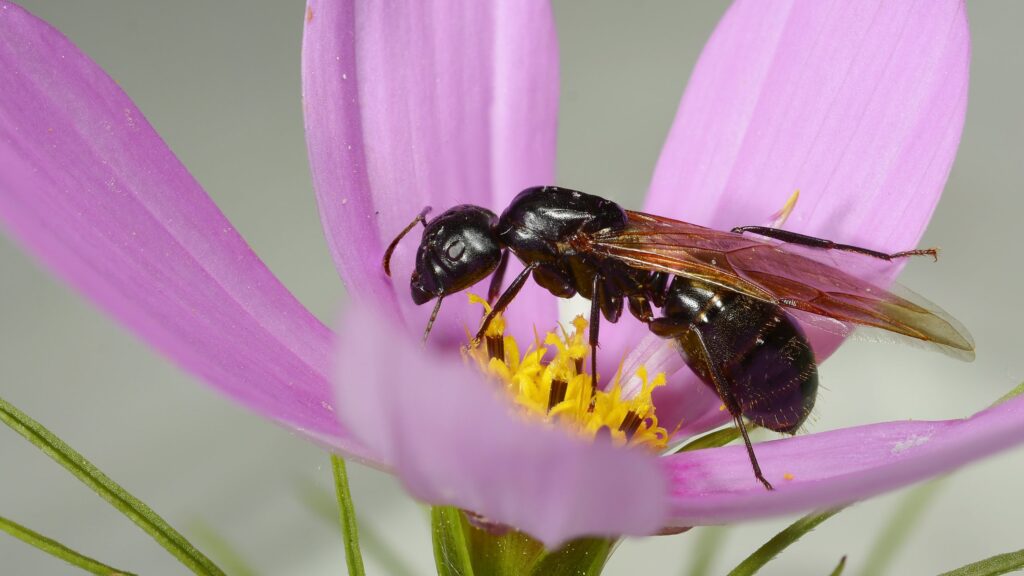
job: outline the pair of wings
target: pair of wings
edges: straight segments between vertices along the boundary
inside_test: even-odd
[[[601,231],[588,237],[589,248],[595,253],[616,259],[636,268],[693,278],[787,308],[802,320],[831,332],[846,335],[857,325],[872,327],[910,338],[958,358],[969,360],[974,358],[974,344],[968,332],[940,308],[908,290],[891,283],[892,263],[860,254],[808,247],[729,232],[720,231],[644,213],[627,211],[627,225],[622,229]]]

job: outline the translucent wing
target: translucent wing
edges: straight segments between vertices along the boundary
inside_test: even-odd
[[[653,215],[627,211],[628,223],[623,229],[598,232],[583,240],[593,252],[617,259],[637,268],[664,272],[705,281],[723,288],[816,316],[837,327],[853,324],[877,328],[931,344],[954,356],[973,360],[974,344],[968,332],[940,308],[907,290],[889,285],[886,270],[891,271],[891,263],[859,254],[807,247],[707,228]]]

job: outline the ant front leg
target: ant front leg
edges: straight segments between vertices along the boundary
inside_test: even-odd
[[[756,226],[744,226],[731,229],[733,233],[741,234],[747,232],[771,239],[779,240],[791,244],[822,249],[829,249],[856,253],[887,261],[905,257],[926,255],[933,257],[937,262],[938,252],[936,248],[909,250],[889,254],[882,252],[851,245],[836,243],[832,241],[775,228]]]
[[[522,288],[526,281],[537,264],[534,263],[527,266],[520,272],[507,289],[503,292],[483,319],[480,327],[476,335],[471,342],[471,346],[475,347],[481,341],[494,317],[504,311]]]
[[[509,252],[506,248],[502,253],[498,266],[492,276],[488,291],[488,295],[487,302],[493,305],[501,290],[505,273],[507,269],[509,258]]]

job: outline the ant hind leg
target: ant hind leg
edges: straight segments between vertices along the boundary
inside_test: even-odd
[[[777,240],[791,244],[815,248],[836,250],[855,253],[887,261],[913,256],[932,256],[937,262],[938,256],[938,249],[934,248],[909,250],[892,253],[886,253],[856,246],[837,243],[830,240],[818,238],[781,229],[758,226],[744,226],[731,229],[733,233],[741,234],[746,232],[767,238]]]

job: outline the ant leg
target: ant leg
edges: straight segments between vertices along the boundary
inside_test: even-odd
[[[404,236],[410,232],[415,227],[417,223],[421,223],[426,229],[426,215],[433,209],[429,206],[426,206],[413,220],[410,224],[406,226],[388,246],[383,256],[382,263],[385,274],[389,277],[391,276],[390,265],[390,260],[395,249]]]
[[[937,261],[939,251],[935,248],[908,250],[890,254],[851,245],[841,244],[828,240],[779,229],[759,226],[744,226],[731,229],[733,233],[741,234],[747,232],[768,238],[782,241],[787,243],[815,248],[836,250],[856,253],[883,260],[889,261],[900,258],[925,255],[933,257]]]
[[[426,344],[428,338],[439,312],[443,299],[443,297],[438,297],[422,337],[422,344]]]
[[[500,293],[505,273],[506,272],[509,259],[509,250],[504,250],[498,265],[492,276],[489,288],[487,301],[493,305]]]
[[[603,276],[599,273],[595,273],[592,286],[589,334],[589,343],[591,350],[591,376],[592,392],[596,392],[598,388],[597,375],[597,351],[599,336],[599,331],[601,312],[600,304],[603,293]]]
[[[522,288],[530,274],[537,264],[530,264],[523,269],[496,301],[489,312],[484,316],[479,329],[476,335],[471,342],[471,346],[476,346],[484,336],[488,327],[495,316],[503,312]]]
[[[742,416],[734,416],[733,420],[740,431],[746,447],[750,461],[754,470],[755,478],[761,482],[767,490],[771,491],[775,489],[764,477],[757,460],[744,422]]]
[[[702,362],[707,373],[713,382],[718,396],[722,399],[733,418],[735,424],[739,430],[744,441],[750,461],[752,465],[755,477],[768,490],[775,490],[764,476],[756,458],[742,415],[739,405],[734,399],[730,391],[730,384],[720,371],[718,365],[713,359],[712,353],[705,340],[703,335],[697,327],[691,326],[690,330],[695,335],[695,339],[699,343],[702,357],[698,361]]]
[[[642,295],[632,295],[627,297],[628,307],[631,314],[640,321],[646,324],[650,324],[654,319],[651,303],[649,299]]]

